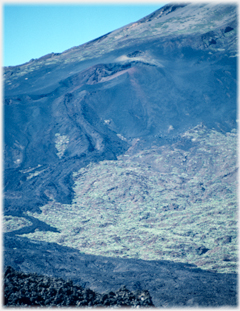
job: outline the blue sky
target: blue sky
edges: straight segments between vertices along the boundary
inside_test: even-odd
[[[31,5],[27,4],[7,4],[3,5],[3,66],[13,66],[23,64],[33,58],[38,58],[51,52],[60,53],[74,46],[80,45],[137,20],[151,13],[166,4],[162,2],[155,2],[148,5],[144,3],[128,5],[124,4],[91,4],[87,5],[83,4],[72,4],[68,5],[64,4],[53,5],[47,4],[35,4]]]

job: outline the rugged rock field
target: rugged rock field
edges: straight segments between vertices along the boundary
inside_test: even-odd
[[[237,198],[236,194],[237,184],[237,177],[236,163],[237,159],[236,148],[237,139],[235,131],[229,133],[225,135],[213,130],[209,130],[201,126],[183,134],[182,139],[170,146],[155,147],[135,153],[131,150],[127,152],[116,161],[106,160],[96,164],[90,164],[86,167],[73,174],[74,184],[74,196],[72,204],[62,204],[53,200],[41,208],[42,214],[28,212],[27,215],[48,225],[56,230],[40,230],[35,227],[27,227],[28,232],[20,231],[12,231],[11,224],[16,225],[18,217],[9,217],[5,224],[12,234],[18,234],[36,240],[56,243],[83,251],[89,254],[127,258],[136,258],[148,260],[156,260],[161,259],[192,263],[203,269],[224,273],[237,272]]]
[[[61,278],[63,283],[72,279],[72,287],[89,288],[100,296],[105,292],[116,292],[124,284],[129,291],[148,290],[156,307],[203,306],[213,307],[237,305],[238,227],[238,179],[237,148],[238,144],[237,87],[237,8],[235,4],[194,4],[169,4],[142,19],[87,43],[58,54],[53,53],[18,66],[4,68],[4,206],[3,210],[4,252],[4,266],[12,266],[15,276],[37,273],[36,278]],[[19,303],[13,296],[11,305]]]
[[[39,276],[35,274],[26,274],[17,272],[10,267],[7,267],[4,276],[5,280],[4,285],[5,289],[4,294],[4,305],[11,306],[19,306],[24,307],[33,306],[37,306],[64,307],[62,306],[89,307],[114,307],[154,307],[148,291],[141,291],[131,292],[123,285],[118,291],[102,294],[96,293],[89,288],[85,289],[80,286],[75,286],[72,281],[65,281],[62,279],[55,279],[44,276]]]

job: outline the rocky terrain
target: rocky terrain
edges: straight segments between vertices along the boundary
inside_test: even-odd
[[[116,292],[121,286],[125,285],[130,291],[143,290],[148,290],[152,299],[154,306],[159,307],[211,307],[213,306],[218,307],[237,306],[238,302],[237,297],[238,289],[238,277],[236,273],[217,273],[201,269],[192,264],[163,260],[146,260],[130,258],[125,258],[90,255],[79,251],[71,247],[63,246],[56,243],[52,243],[39,241],[31,241],[27,238],[19,237],[10,237],[6,236],[4,242],[6,246],[5,253],[5,263],[7,263],[19,272],[23,271],[28,274],[34,272],[38,274],[66,280],[72,280],[74,285],[80,286],[84,288],[89,288],[94,291],[102,294],[111,291]]]
[[[124,284],[130,291],[149,290],[154,306],[235,306],[237,302],[237,270],[238,260],[237,237],[238,177],[237,150],[238,139],[237,126],[237,8],[234,4],[207,4],[169,4],[142,19],[87,43],[58,54],[53,53],[18,66],[4,68],[4,215],[3,219],[4,241],[4,266],[10,266],[20,273],[36,273],[54,278],[71,279],[75,285],[103,294],[106,290],[115,292]]]
[[[237,137],[234,131],[225,135],[212,130],[207,130],[204,126],[195,128],[184,134],[182,140],[169,146],[156,147],[136,153],[129,151],[115,161],[106,160],[96,164],[91,164],[72,175],[75,181],[73,189],[75,195],[72,204],[62,204],[53,200],[41,208],[42,214],[27,212],[29,220],[34,219],[49,226],[49,230],[39,230],[37,226],[26,226],[21,229],[12,231],[11,223],[16,224],[17,220],[22,218],[14,217],[5,222],[10,231],[9,235],[20,234],[31,239],[49,242],[54,242],[80,250],[90,254],[128,258],[139,258],[147,260],[155,260],[159,259],[193,263],[204,269],[224,273],[237,272],[237,200],[236,191],[237,187],[236,152]],[[222,207],[223,201],[226,208]]]
[[[56,307],[71,306],[82,307],[86,306],[91,307],[91,306],[100,307],[98,306],[110,307],[114,306],[121,307],[128,307],[130,306],[135,307],[139,306],[144,307],[154,307],[148,291],[144,291],[130,292],[126,287],[122,286],[118,291],[102,294],[96,293],[90,289],[85,289],[80,286],[75,286],[72,281],[65,281],[62,279],[55,279],[44,276],[39,276],[35,274],[26,274],[16,271],[10,267],[7,267],[4,276],[4,305],[9,306],[20,306],[24,307],[29,306],[45,306]]]

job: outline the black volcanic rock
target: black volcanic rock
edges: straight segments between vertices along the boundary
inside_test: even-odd
[[[199,255],[201,255],[207,252],[209,249],[203,246],[199,247],[196,249],[196,250]]]
[[[65,281],[62,279],[56,279],[44,276],[40,276],[36,274],[27,274],[15,271],[12,267],[7,266],[4,275],[4,306],[49,306],[54,307],[73,306],[82,307],[87,306],[110,307],[114,306],[123,307],[130,306],[135,307],[139,306],[144,307],[152,307],[154,306],[148,291],[140,291],[130,292],[125,286],[121,286],[116,292],[112,291],[108,293],[102,294],[97,293],[88,288],[85,289],[80,286],[73,285],[73,281]]]

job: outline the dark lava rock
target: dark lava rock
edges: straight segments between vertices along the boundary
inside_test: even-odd
[[[99,306],[109,307],[113,306],[124,307],[134,307],[138,306],[145,307],[154,307],[150,294],[147,290],[131,292],[124,286],[120,287],[120,289],[115,292],[112,291],[108,293],[102,294],[97,293],[88,288],[86,289],[80,286],[74,285],[72,281],[65,281],[62,279],[52,278],[35,274],[27,274],[22,272],[18,272],[8,265],[5,270],[4,279],[4,305],[9,306],[49,306],[53,307],[60,306]]]
[[[229,32],[233,30],[233,28],[229,26],[227,26],[224,31],[225,33]]]
[[[232,239],[232,237],[230,236],[226,236],[218,238],[215,240],[215,243],[220,244],[226,244],[231,243]]]
[[[209,249],[203,246],[199,247],[196,249],[196,252],[200,255],[201,255],[207,252]]]

